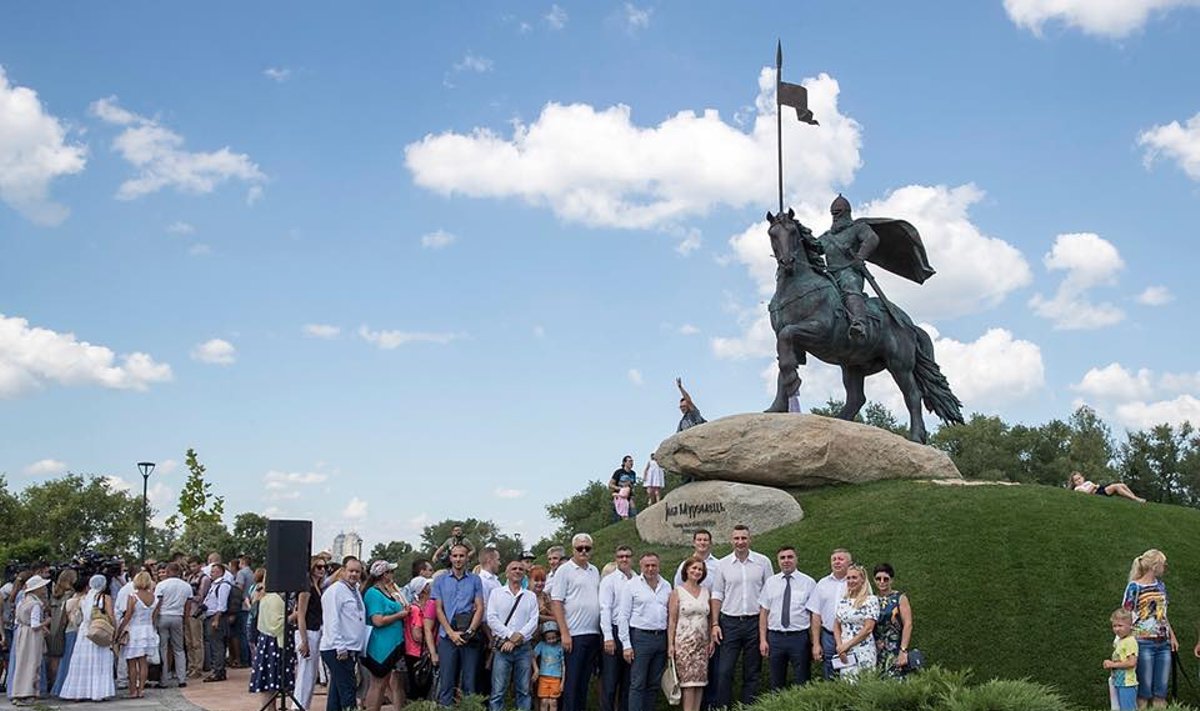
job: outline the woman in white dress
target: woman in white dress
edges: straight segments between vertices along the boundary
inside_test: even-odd
[[[159,639],[155,627],[158,601],[153,592],[154,583],[150,573],[143,571],[135,576],[133,581],[134,591],[129,597],[125,614],[120,627],[117,631],[116,638],[122,640],[124,632],[128,632],[128,638],[123,649],[123,657],[128,664],[129,690],[129,698],[143,698],[148,674],[148,656],[159,648]]]
[[[879,614],[879,603],[872,590],[864,566],[853,565],[846,571],[846,594],[837,603],[834,625],[834,636],[837,641],[836,650],[838,657],[834,664],[840,671],[841,676],[852,678],[863,670],[872,670],[876,665],[876,649],[872,633]]]
[[[35,575],[30,577],[24,587],[24,596],[15,613],[14,643],[11,653],[14,657],[11,677],[8,681],[15,704],[22,705],[37,698],[45,648],[45,636],[50,622],[47,591],[48,579]]]
[[[88,629],[93,616],[93,611],[108,618],[109,622],[113,623],[111,598],[106,594],[107,580],[104,575],[93,575],[89,581],[89,590],[81,605],[81,624],[78,632],[69,670],[60,695],[64,699],[102,701],[115,695],[114,666],[114,656],[110,647],[100,647],[87,638]]]

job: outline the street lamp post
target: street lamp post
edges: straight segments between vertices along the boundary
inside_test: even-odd
[[[146,537],[148,513],[148,479],[155,467],[155,463],[143,461],[137,464],[139,470],[143,478],[143,504],[139,552],[140,562],[144,566],[146,559]]]

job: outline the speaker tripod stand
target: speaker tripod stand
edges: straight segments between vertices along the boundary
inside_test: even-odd
[[[277,700],[279,701],[279,711],[289,711],[288,700],[292,701],[298,711],[307,711],[294,695],[294,679],[291,689],[286,683],[288,671],[295,669],[295,626],[287,621],[296,608],[298,595],[294,592],[284,593],[285,604],[284,615],[284,642],[283,647],[280,651],[280,660],[277,680],[278,688],[259,710],[266,711],[270,708],[274,708]]]

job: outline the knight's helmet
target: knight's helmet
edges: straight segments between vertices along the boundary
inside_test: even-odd
[[[831,214],[835,215],[842,213],[849,215],[851,212],[851,206],[848,200],[839,193],[839,194],[832,203],[830,208]]]

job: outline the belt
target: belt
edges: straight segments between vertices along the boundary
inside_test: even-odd
[[[810,630],[806,628],[807,629],[799,630],[782,631],[774,630],[768,630],[770,635],[771,634],[787,636],[790,636],[802,634],[807,634]]]
[[[759,614],[737,615],[732,615],[721,612],[721,617],[737,620],[757,619]]]
[[[636,631],[644,634],[661,635],[666,635],[666,629],[660,630],[653,630],[638,628],[631,628],[631,631]]]

